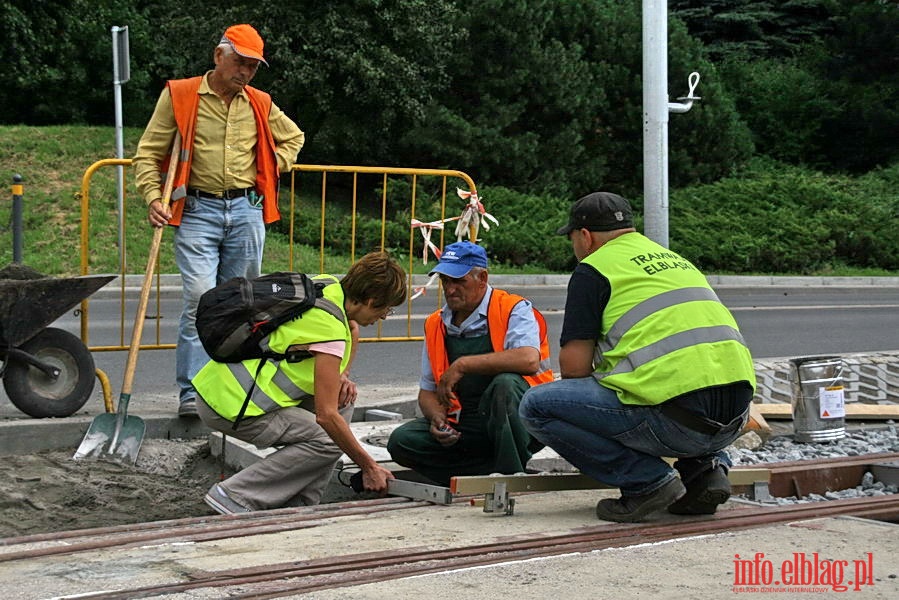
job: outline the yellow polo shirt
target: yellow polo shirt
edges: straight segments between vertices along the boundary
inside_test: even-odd
[[[213,92],[208,82],[211,71],[205,74],[199,88],[200,96],[189,186],[217,195],[228,189],[254,187],[256,178],[255,148],[257,141],[257,132],[252,108],[247,93],[243,89],[234,98],[229,106]],[[170,94],[167,87],[160,95],[154,111],[139,143],[133,162],[137,187],[147,204],[162,198],[160,183],[159,168],[169,150],[177,128]],[[273,102],[268,121],[276,146],[276,153],[279,170],[284,173],[291,168],[305,140],[304,132],[280,109]]]

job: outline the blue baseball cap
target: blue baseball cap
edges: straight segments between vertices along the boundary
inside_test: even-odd
[[[474,267],[488,268],[487,253],[483,248],[469,241],[463,241],[447,245],[444,249],[439,261],[430,274],[439,273],[454,278],[461,278],[468,274]]]

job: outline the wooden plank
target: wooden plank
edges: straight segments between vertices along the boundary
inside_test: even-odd
[[[496,483],[505,483],[507,487],[507,492],[550,491],[589,489],[609,489],[613,487],[601,483],[585,475],[578,473],[555,473],[551,474],[520,474],[514,475],[460,476],[451,478],[450,488],[453,494],[466,495],[492,493]]]
[[[762,405],[753,402],[750,406],[750,412],[748,421],[742,432],[743,433],[752,431],[759,435],[762,441],[767,441],[771,436],[771,429],[758,407]]]
[[[730,469],[728,473],[728,478],[732,485],[737,486],[751,485],[756,482],[769,482],[771,478],[771,472],[768,468],[746,467],[741,467],[737,466]]]
[[[886,420],[899,418],[899,405],[875,405],[859,403],[847,403],[845,407],[846,411],[845,419],[860,420]],[[756,403],[752,406],[757,407],[759,413],[768,419],[792,419],[792,408],[790,404],[782,403]]]
[[[603,484],[581,473],[552,473],[550,474],[529,474],[474,476],[459,476],[451,478],[450,489],[454,495],[471,495],[492,493],[496,483],[506,483],[507,493],[520,492],[576,490],[593,489],[614,489],[614,486]],[[728,477],[733,485],[750,485],[756,481],[770,481],[770,471],[765,468],[745,468],[735,467],[729,471]],[[670,462],[675,459],[665,459]]]

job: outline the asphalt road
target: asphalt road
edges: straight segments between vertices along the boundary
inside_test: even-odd
[[[899,350],[899,287],[777,287],[768,285],[759,287],[726,287],[717,290],[720,298],[733,311],[755,359]],[[417,342],[362,343],[353,376],[360,385],[414,385],[419,377],[421,344]],[[136,301],[127,303],[123,314],[118,299],[104,297],[91,299],[89,341],[91,347],[129,344],[131,326],[136,308]],[[133,385],[133,393],[162,394],[174,391],[174,350],[144,350],[140,353]],[[563,316],[566,291],[565,286],[536,286],[524,287],[508,285],[504,289],[528,296],[546,315],[555,361]],[[174,293],[163,296],[159,309],[152,299],[144,327],[144,344],[155,343],[158,334],[161,343],[175,343],[180,302]],[[382,337],[420,335],[423,319],[438,303],[432,292],[429,296],[414,300],[412,314],[400,313],[381,323],[380,329]],[[122,380],[127,351],[94,352],[95,363],[107,374],[116,392]],[[77,317],[66,315],[55,324],[77,334],[80,326]],[[363,337],[378,336],[378,326],[363,329]],[[126,326],[122,335],[120,325]]]

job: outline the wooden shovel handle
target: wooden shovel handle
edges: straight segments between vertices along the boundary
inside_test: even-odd
[[[121,393],[122,397],[130,396],[140,343],[152,279],[154,272],[165,226],[161,227],[155,227],[146,270],[131,339]],[[176,131],[172,146],[166,179],[163,190],[162,204],[166,208],[170,203],[181,146],[181,137],[180,132]]]

